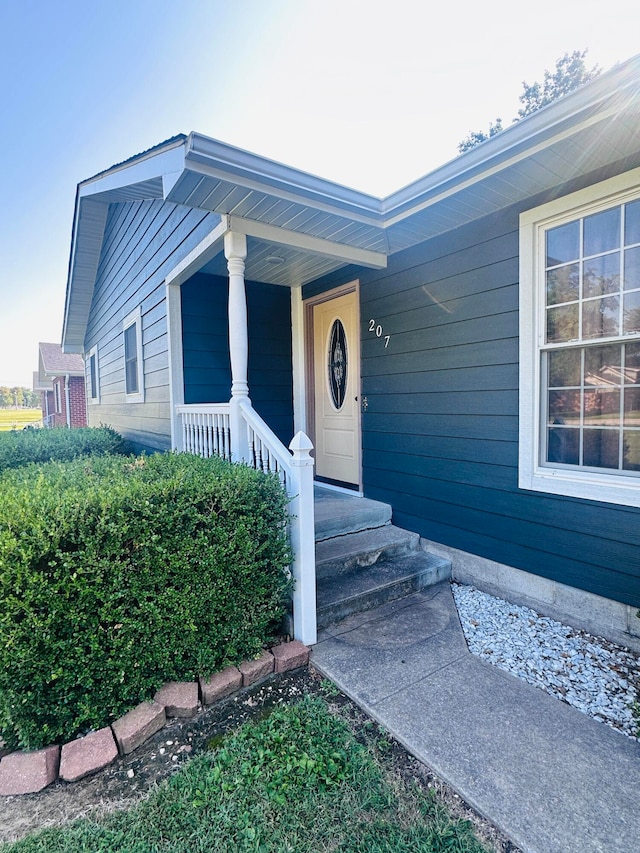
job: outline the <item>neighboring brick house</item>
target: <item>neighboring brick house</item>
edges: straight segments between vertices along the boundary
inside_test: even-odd
[[[38,372],[34,374],[34,390],[41,391],[43,419],[46,426],[82,427],[87,425],[84,361],[82,355],[63,353],[60,344],[40,342],[39,347],[39,363]]]

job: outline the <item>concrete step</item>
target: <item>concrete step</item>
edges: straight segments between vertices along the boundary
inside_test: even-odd
[[[362,530],[376,528],[390,523],[392,510],[389,505],[376,501],[316,487],[315,492],[315,540],[320,541]]]
[[[389,523],[384,526],[343,535],[320,541],[316,545],[316,577],[321,579],[344,573],[356,567],[366,567],[391,558],[404,556],[419,550],[419,534],[401,529]]]
[[[382,561],[368,567],[354,567],[342,574],[317,580],[317,609],[318,627],[323,628],[354,613],[360,613],[390,601],[395,600],[449,578],[451,574],[451,565],[449,560],[424,552],[418,552],[407,556],[394,558]]]

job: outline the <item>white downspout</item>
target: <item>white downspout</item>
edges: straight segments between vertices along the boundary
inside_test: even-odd
[[[67,427],[71,428],[70,398],[69,385],[70,375],[66,373],[65,380],[65,397],[66,413]]]

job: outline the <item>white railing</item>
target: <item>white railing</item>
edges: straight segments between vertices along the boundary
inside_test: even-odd
[[[314,517],[313,462],[310,452],[313,448],[311,441],[303,432],[297,432],[287,449],[246,400],[233,403],[213,404],[182,405],[175,408],[181,422],[182,450],[202,456],[218,455],[234,461],[243,461],[259,470],[277,474],[289,497],[289,524],[293,561],[291,569],[294,579],[293,606],[294,636],[309,646],[317,641]]]
[[[231,458],[230,419],[230,404],[220,404],[184,405],[175,408],[180,417],[182,438],[182,449],[187,452],[207,458],[216,455],[228,460]]]

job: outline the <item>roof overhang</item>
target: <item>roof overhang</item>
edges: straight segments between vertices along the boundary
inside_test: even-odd
[[[145,199],[159,199],[213,213],[211,235],[175,269],[175,284],[199,269],[224,274],[222,236],[230,227],[248,235],[247,278],[290,286],[301,285],[349,263],[383,268],[388,255],[541,194],[562,194],[562,187],[586,174],[604,178],[607,169],[621,171],[640,166],[640,56],[636,56],[565,97],[512,126],[463,155],[386,198],[379,199],[195,133],[176,137],[78,185],[63,330],[64,351],[81,353],[109,204]],[[270,263],[276,255],[280,266]]]

